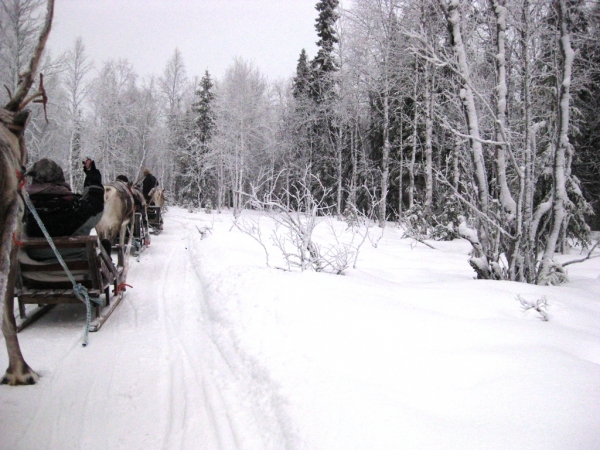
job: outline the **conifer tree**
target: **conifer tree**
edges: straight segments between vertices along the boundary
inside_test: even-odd
[[[193,110],[197,115],[195,121],[197,135],[203,145],[206,145],[211,136],[215,124],[215,120],[213,108],[213,103],[215,96],[213,90],[212,90],[214,86],[208,71],[206,71],[200,83],[200,88],[196,93],[198,99],[193,105]]]
[[[339,17],[337,10],[339,4],[339,0],[319,0],[315,6],[319,14],[316,20],[315,28],[319,38],[317,42],[318,50],[317,54],[310,64],[310,84],[309,95],[312,101],[312,107],[310,112],[311,122],[308,142],[311,146],[310,173],[320,181],[315,186],[316,191],[320,190],[324,186],[333,186],[340,182],[341,175],[338,162],[341,148],[341,140],[339,122],[336,118],[336,75],[339,70],[339,66],[335,53],[335,47],[338,41],[335,25]],[[337,202],[340,210],[339,202],[332,197],[323,199],[330,204]],[[318,195],[325,193],[319,192],[313,192]]]
[[[310,68],[308,62],[307,55],[305,49],[302,49],[298,62],[296,71],[296,75],[293,80],[293,97],[297,99],[304,98],[307,94],[309,89],[310,79]]]
[[[319,39],[316,44],[319,48],[316,57],[311,61],[312,77],[311,90],[313,97],[318,104],[322,103],[333,91],[333,81],[332,76],[338,69],[338,63],[334,54],[334,46],[338,43],[338,39],[335,28],[335,24],[339,17],[337,10],[339,4],[339,0],[321,0],[317,3],[316,8],[319,13],[315,26]]]
[[[189,203],[197,207],[212,196],[211,188],[213,184],[213,175],[210,169],[209,158],[209,144],[215,125],[214,107],[213,102],[215,98],[212,81],[209,72],[206,70],[199,87],[194,93],[196,99],[192,105],[188,114],[186,144],[180,155],[179,165],[181,169],[181,185],[180,194],[184,202]]]

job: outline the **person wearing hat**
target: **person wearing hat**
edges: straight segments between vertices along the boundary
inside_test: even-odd
[[[144,176],[142,183],[142,191],[145,198],[148,203],[150,199],[149,194],[154,187],[158,186],[158,182],[156,178],[152,174],[148,168],[145,168],[143,172]]]
[[[31,177],[31,182],[24,187],[49,235],[53,237],[68,236],[84,236],[89,235],[91,231],[100,220],[104,207],[104,190],[101,173],[96,167],[93,160],[87,159],[83,164],[83,170],[85,174],[84,187],[82,194],[73,193],[70,186],[65,180],[62,168],[54,160],[43,158],[35,163],[26,175]],[[43,233],[31,212],[27,207],[24,216],[24,232],[29,237],[44,237]],[[38,259],[46,257],[50,258],[54,255],[30,254]]]

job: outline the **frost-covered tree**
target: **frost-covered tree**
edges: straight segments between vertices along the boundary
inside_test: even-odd
[[[315,174],[320,181],[328,186],[332,184],[341,182],[338,160],[338,155],[342,144],[340,136],[339,119],[336,115],[337,90],[336,79],[339,69],[339,62],[336,55],[336,46],[339,41],[336,27],[339,16],[339,0],[319,0],[316,5],[318,15],[315,25],[318,38],[317,44],[318,50],[316,55],[310,62],[311,75],[309,92],[313,102],[309,117],[311,118],[309,143],[311,147],[310,171]],[[338,203],[338,213],[340,204],[332,194],[326,201],[332,204]],[[318,182],[314,187],[317,191],[322,189]]]
[[[380,226],[384,227],[387,219],[389,180],[392,154],[393,126],[396,106],[394,96],[398,96],[399,70],[401,49],[399,42],[401,37],[397,13],[399,2],[395,0],[368,0],[357,5],[350,15],[353,52],[357,59],[350,64],[356,65],[355,70],[360,72],[360,80],[363,87],[369,94],[373,120],[372,141],[377,148],[373,150],[379,163],[380,175],[378,183],[379,197],[378,218]]]
[[[541,283],[560,282],[563,277],[561,267],[552,258],[572,230],[580,229],[585,243],[585,226],[582,222],[582,212],[586,210],[577,179],[571,174],[571,163],[574,150],[569,140],[570,114],[570,86],[573,80],[573,65],[575,54],[571,45],[573,33],[573,18],[580,9],[582,3],[557,0],[532,2],[525,0],[514,2],[491,0],[487,6],[482,2],[469,3],[456,0],[440,0],[439,4],[445,13],[452,44],[452,54],[430,48],[422,56],[438,65],[451,67],[459,84],[456,104],[463,112],[464,120],[457,121],[458,115],[442,116],[447,130],[466,141],[470,156],[468,164],[473,170],[463,173],[472,183],[464,185],[462,193],[455,188],[455,194],[469,209],[469,219],[462,222],[459,232],[474,245],[470,262],[480,278],[507,279]],[[490,49],[483,54],[480,48]]]
[[[188,123],[186,125],[186,146],[179,151],[179,166],[181,170],[181,185],[179,195],[182,202],[192,202],[196,207],[209,200],[211,204],[216,200],[215,190],[216,182],[216,169],[213,158],[209,150],[209,145],[215,126],[215,119],[214,102],[215,98],[214,87],[210,74],[206,71],[198,87],[195,91],[195,99],[191,107]]]
[[[137,137],[135,127],[135,112],[139,98],[136,82],[137,76],[131,64],[126,60],[121,59],[117,61],[108,61],[101,68],[98,76],[93,82],[90,93],[90,106],[89,139],[86,139],[86,154],[95,158],[96,162],[103,174],[105,180],[115,179],[117,175],[130,173],[135,164],[133,157],[137,143]]]
[[[293,79],[293,97],[300,100],[308,97],[309,93],[311,78],[310,65],[309,67],[308,58],[305,49],[302,49],[298,61],[296,69],[296,73]]]
[[[68,117],[68,123],[65,124],[69,138],[67,162],[67,174],[70,183],[73,188],[77,188],[82,187],[83,180],[80,166],[82,138],[84,122],[83,115],[83,103],[89,91],[89,86],[84,78],[89,73],[93,66],[86,54],[82,38],[78,37],[75,41],[73,47],[67,51],[64,60],[64,66],[63,81],[67,103]]]
[[[321,104],[329,99],[333,93],[334,74],[338,71],[338,62],[335,56],[335,46],[338,42],[336,30],[336,23],[339,18],[339,14],[337,10],[339,4],[339,0],[320,0],[315,7],[319,14],[315,26],[319,39],[317,42],[318,49],[317,54],[311,62],[311,93],[317,104]]]
[[[167,117],[171,119],[177,117],[181,112],[184,105],[184,100],[188,84],[186,70],[182,55],[179,49],[175,49],[173,56],[169,59],[162,75],[159,79],[159,84],[166,102],[166,111]]]
[[[167,170],[175,173],[174,182],[174,191],[177,193],[181,192],[182,186],[182,173],[187,169],[181,165],[180,153],[186,148],[187,144],[185,139],[187,126],[185,116],[188,108],[185,103],[189,84],[182,55],[179,49],[175,49],[173,55],[166,64],[163,74],[159,79],[159,85],[162,92],[165,103],[164,108],[166,120],[166,133],[167,145],[164,150],[170,156],[167,161],[171,162]],[[187,121],[191,119],[188,116]]]
[[[19,81],[19,74],[24,73],[38,36],[41,28],[43,17],[43,8],[46,3],[42,0],[0,0],[0,84],[7,86],[10,91],[14,93]],[[3,104],[7,103],[7,92],[3,91],[0,95]]]
[[[227,190],[230,194],[230,203],[237,215],[245,205],[245,195],[251,183],[258,179],[268,144],[269,135],[272,131],[269,121],[270,117],[267,84],[263,75],[251,64],[237,57],[233,64],[227,71],[223,81],[218,90],[215,110],[216,114],[216,125],[211,147],[218,160],[217,164],[225,169],[218,189],[220,193],[218,199],[220,207]]]
[[[583,10],[585,23],[578,26],[585,31],[576,37],[575,46],[577,53],[574,71],[581,81],[575,84],[573,90],[573,103],[574,113],[572,117],[573,124],[572,141],[576,150],[573,162],[573,174],[581,180],[583,190],[587,200],[592,204],[595,214],[589,218],[593,230],[600,230],[600,180],[598,176],[600,169],[600,116],[600,4],[596,2],[591,4]]]

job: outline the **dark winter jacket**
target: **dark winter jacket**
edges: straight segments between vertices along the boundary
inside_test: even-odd
[[[146,175],[142,183],[142,191],[147,201],[149,198],[149,194],[152,189],[158,185],[158,182],[156,178],[150,173]]]
[[[104,210],[104,189],[99,171],[95,170],[87,172],[82,195],[73,193],[67,183],[34,183],[26,186],[27,192],[41,219],[50,235],[54,237],[71,235],[76,231],[87,221]],[[26,235],[30,237],[43,237],[43,234],[31,212],[27,207],[24,217]]]

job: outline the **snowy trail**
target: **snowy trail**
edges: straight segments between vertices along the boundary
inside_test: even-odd
[[[57,308],[21,334],[24,355],[46,355],[43,361],[28,359],[42,375],[39,385],[15,389],[2,389],[0,416],[0,448],[25,449],[133,448],[206,449],[262,448],[259,432],[252,432],[252,422],[245,419],[243,411],[230,412],[221,387],[227,386],[227,396],[235,398],[236,382],[230,368],[204,326],[208,323],[203,315],[202,283],[192,261],[192,247],[199,242],[181,219],[173,218],[174,222],[160,235],[155,237],[139,263],[132,259],[128,279],[133,288],[128,290],[122,303],[100,331],[91,335],[89,347],[82,349],[80,342],[84,313],[78,306]],[[31,419],[11,424],[10,418],[14,414]],[[6,354],[1,352],[0,365],[6,366]],[[243,436],[235,429],[237,423],[243,430]],[[28,408],[27,414],[23,414],[22,407]]]

